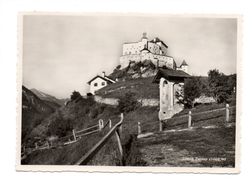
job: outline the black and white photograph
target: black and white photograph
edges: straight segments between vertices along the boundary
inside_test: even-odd
[[[17,145],[17,169],[33,171],[40,170],[51,171],[64,170],[93,171],[97,169],[101,171],[172,172],[222,172],[235,173],[239,172],[239,97],[240,91],[238,82],[240,62],[239,54],[240,24],[240,16],[203,16],[158,14],[110,13],[85,13],[81,14],[59,13],[23,13],[19,15],[20,21],[19,29],[20,63],[19,109]]]

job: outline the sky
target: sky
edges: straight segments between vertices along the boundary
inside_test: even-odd
[[[95,76],[103,71],[110,74],[119,63],[119,58],[122,53],[122,44],[125,42],[134,42],[139,41],[145,31],[149,40],[158,37],[168,45],[168,55],[173,57],[178,66],[184,59],[189,66],[189,73],[193,75],[199,75],[206,76],[209,69],[217,69],[225,74],[229,74],[236,73],[237,47],[237,20],[232,18],[218,18],[174,17],[150,15],[137,15],[99,14],[89,14],[85,15],[24,15],[23,20],[23,85],[29,88],[34,88],[59,98],[69,98],[71,94],[74,90],[78,91],[83,95],[88,91],[89,87],[87,82]]]

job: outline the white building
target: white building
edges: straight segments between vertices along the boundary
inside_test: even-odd
[[[122,55],[120,58],[120,64],[122,68],[124,68],[128,66],[131,60],[132,61],[138,62],[146,60],[151,60],[153,64],[154,64],[158,67],[166,66],[167,67],[174,69],[176,69],[176,64],[173,58],[173,57],[167,55],[168,50],[168,46],[161,40],[157,37],[152,40],[149,41],[147,37],[146,38],[146,33],[143,33],[142,39],[138,42],[123,43],[123,50]]]
[[[105,72],[103,72],[102,76],[98,75],[91,79],[88,83],[90,86],[90,93],[92,93],[93,95],[96,93],[94,92],[112,83],[115,83],[115,81],[105,75]]]

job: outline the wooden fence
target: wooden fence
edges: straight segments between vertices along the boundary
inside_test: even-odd
[[[110,118],[104,125],[104,122],[101,118],[98,122],[98,124],[78,131],[74,129],[72,130],[72,134],[59,138],[55,139],[51,141],[47,141],[41,145],[38,144],[40,143],[35,142],[34,145],[35,148],[27,148],[23,147],[22,151],[22,155],[31,153],[31,152],[39,150],[54,148],[59,146],[71,144],[76,142],[81,138],[84,136],[87,136],[96,133],[101,132],[108,124],[111,129],[112,124]]]
[[[122,125],[123,119],[123,114],[121,114],[121,118],[119,122],[101,139],[97,144],[82,157],[74,164],[77,165],[86,165],[99,151],[108,141],[115,133],[117,141],[119,149],[119,150],[121,157],[121,163],[124,163],[122,162],[123,156],[123,150],[121,142]],[[111,126],[111,120],[110,122],[110,128]]]
[[[176,117],[168,119],[171,120],[178,120],[184,118],[187,122],[187,127],[187,128],[191,128],[193,125],[193,119],[198,115],[202,115],[221,111],[225,111],[225,115],[221,115],[217,117],[224,116],[222,117],[226,117],[225,118],[224,122],[226,123],[230,122],[230,113],[231,115],[230,109],[232,109],[236,107],[234,106],[230,107],[229,104],[226,104],[226,107],[217,109],[200,112],[196,113],[192,113],[192,111],[189,111],[188,114],[183,115]],[[147,124],[148,125],[148,129],[152,129],[151,133],[152,132],[157,130],[160,131],[160,132],[164,130],[163,124],[168,123],[167,121],[154,121]],[[138,134],[142,134],[143,132],[143,127],[146,126],[146,122],[145,121],[142,125],[141,122],[138,122],[137,128]],[[186,124],[185,122],[183,122],[181,123],[176,125],[184,125]],[[202,121],[204,120],[203,118]],[[157,125],[158,123],[158,127]],[[187,120],[186,119],[187,117]]]

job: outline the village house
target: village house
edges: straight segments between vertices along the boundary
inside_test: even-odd
[[[94,95],[95,95],[95,91],[96,91],[108,85],[117,82],[105,75],[105,71],[104,73],[103,71],[102,76],[98,75],[94,77],[89,81],[88,82],[89,86],[90,84],[90,93]]]

